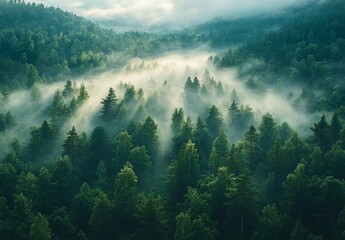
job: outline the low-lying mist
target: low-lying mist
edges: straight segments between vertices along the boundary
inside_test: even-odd
[[[99,123],[100,112],[102,107],[101,100],[106,97],[110,87],[114,88],[118,101],[122,99],[127,87],[133,85],[136,91],[143,89],[143,96],[138,105],[146,105],[146,114],[151,116],[158,125],[158,129],[161,145],[168,144],[171,139],[170,127],[172,114],[175,108],[183,108],[185,117],[190,116],[193,123],[195,124],[198,116],[205,118],[208,110],[214,105],[221,111],[223,120],[228,119],[228,110],[232,102],[236,101],[239,106],[249,106],[253,111],[257,127],[264,113],[270,112],[277,124],[286,122],[300,133],[307,134],[312,123],[316,116],[310,116],[295,108],[288,96],[289,91],[276,91],[272,89],[268,89],[258,94],[247,88],[243,80],[239,78],[236,69],[215,69],[209,58],[212,53],[205,51],[192,51],[188,52],[178,52],[151,59],[141,59],[137,58],[130,60],[126,66],[121,69],[109,70],[99,74],[90,74],[70,80],[78,86],[84,84],[89,95],[89,99],[65,122],[61,129],[61,140],[66,139],[66,134],[74,125],[78,132],[85,131],[88,135]],[[10,130],[2,134],[1,140],[2,152],[5,153],[9,148],[9,143],[16,138],[21,140],[30,138],[30,126],[40,126],[44,120],[49,120],[49,109],[52,103],[54,95],[57,90],[62,91],[66,82],[37,85],[41,95],[39,102],[32,99],[32,90],[23,90],[12,93],[6,103],[1,106],[2,113],[9,111],[14,116],[16,125]],[[222,92],[210,92],[206,93],[201,89],[199,102],[191,106],[186,100],[184,87],[188,76],[192,79],[198,78],[201,86],[211,80]],[[231,142],[242,138],[244,136],[232,136],[231,130],[228,135]],[[139,106],[134,109],[128,109],[132,117]],[[114,134],[122,129],[114,129]]]

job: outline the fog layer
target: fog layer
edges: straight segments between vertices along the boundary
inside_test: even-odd
[[[217,17],[234,18],[265,13],[278,11],[289,6],[306,3],[311,0],[291,0],[287,1],[279,0],[261,0],[263,1],[247,0],[240,1],[232,0],[216,0],[212,1],[200,0],[187,1],[179,0],[165,0],[161,1],[157,0],[143,1],[137,0],[129,1],[125,0],[113,1],[104,1],[82,0],[77,1],[57,0],[34,0],[35,3],[42,3],[47,6],[52,6],[59,7],[65,10],[73,12],[95,21],[105,24],[116,29],[139,30],[139,31],[164,30],[174,30],[205,22],[213,19]]]
[[[110,87],[114,88],[119,102],[123,97],[127,85],[133,85],[137,91],[143,88],[144,96],[139,104],[146,105],[150,102],[155,104],[147,108],[147,115],[151,115],[158,126],[161,144],[171,141],[170,131],[171,117],[175,108],[183,108],[185,112],[185,117],[190,116],[194,124],[198,116],[205,117],[208,109],[214,105],[221,111],[224,121],[228,116],[228,110],[233,100],[233,91],[235,90],[237,94],[236,100],[239,106],[249,105],[253,110],[256,123],[260,123],[262,115],[268,112],[272,114],[275,120],[279,124],[286,122],[301,133],[307,133],[313,119],[293,107],[292,102],[288,100],[289,91],[279,92],[268,90],[258,95],[246,87],[243,80],[239,79],[236,69],[216,70],[208,61],[210,52],[186,52],[171,54],[153,59],[132,59],[122,70],[111,70],[95,75],[90,74],[72,80],[78,87],[83,82],[88,92],[90,97],[65,124],[61,131],[61,140],[66,139],[66,134],[74,125],[79,133],[83,131],[89,134],[99,122],[102,99],[106,97]],[[34,102],[30,100],[30,90],[12,93],[7,103],[3,107],[4,111],[11,111],[15,119],[16,125],[7,135],[19,139],[28,139],[30,131],[29,126],[40,126],[45,119],[49,120],[48,113],[56,90],[63,90],[65,82],[52,85],[43,85],[39,86],[42,96],[40,102]],[[201,85],[205,83],[205,72],[206,68],[216,82],[221,82],[223,89],[223,95],[201,95],[200,103],[187,108],[184,95],[184,85],[188,77],[199,79]],[[231,130],[228,134],[230,139],[234,139]],[[129,109],[133,114],[137,109]],[[235,139],[240,139],[244,136],[236,136]],[[121,129],[113,129],[114,133]]]

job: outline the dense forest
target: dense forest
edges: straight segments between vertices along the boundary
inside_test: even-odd
[[[299,12],[292,18],[284,23],[279,30],[270,32],[262,36],[249,41],[241,47],[235,49],[231,49],[225,54],[216,56],[214,60],[217,65],[221,67],[242,67],[242,74],[250,76],[247,81],[248,86],[255,88],[266,88],[274,86],[287,84],[294,85],[298,84],[305,87],[304,91],[299,100],[307,99],[308,105],[307,110],[314,111],[333,111],[341,108],[345,99],[343,82],[344,70],[343,66],[345,59],[345,35],[343,29],[345,22],[344,14],[345,6],[342,0],[337,1],[328,1],[314,5]],[[250,67],[246,66],[248,63],[252,63]]]
[[[240,20],[218,20],[176,33],[118,33],[60,9],[29,3],[0,1],[0,239],[189,239],[241,239],[262,240],[266,239],[293,240],[345,239],[345,99],[343,82],[345,10],[345,2],[338,0],[326,0],[290,10],[279,16],[248,18]],[[210,49],[232,48],[225,53],[211,54],[204,66],[197,57],[196,64],[169,66],[160,64],[175,55],[160,56],[169,52],[198,48],[208,43]],[[264,100],[267,95],[275,108],[266,108]]]

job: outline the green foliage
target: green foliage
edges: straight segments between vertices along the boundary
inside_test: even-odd
[[[36,217],[34,218],[30,228],[30,239],[35,240],[48,240],[52,239],[51,232],[48,221],[42,214],[38,213]]]
[[[0,133],[5,131],[9,129],[15,125],[15,121],[13,116],[9,110],[6,114],[0,113]]]
[[[179,109],[175,108],[174,112],[171,119],[171,128],[172,132],[174,135],[175,137],[181,130],[182,126],[184,122],[184,113],[182,108]]]
[[[54,212],[48,217],[49,223],[50,228],[51,226],[51,231],[53,234],[53,238],[56,237],[56,238],[65,239],[72,239],[75,229],[72,223],[68,213],[64,207],[53,211]]]
[[[269,150],[274,143],[276,136],[277,132],[276,131],[276,124],[271,114],[267,113],[262,117],[261,122],[259,128],[259,135],[258,144],[262,151],[265,153]]]
[[[268,238],[274,240],[282,239],[285,236],[281,235],[283,234],[284,221],[283,217],[278,211],[276,206],[274,205],[269,205],[265,207],[264,207],[259,218],[259,225],[252,238],[253,240],[268,239]]]
[[[135,145],[140,146],[145,146],[150,156],[154,158],[157,153],[158,147],[158,139],[159,137],[157,132],[158,126],[154,121],[151,116],[148,116],[145,120],[144,122],[138,124],[134,135],[134,141]]]
[[[147,184],[149,175],[150,175],[151,171],[150,172],[152,163],[151,160],[144,145],[140,147],[136,147],[129,151],[128,159],[129,161],[133,166],[133,168],[136,173],[138,177],[139,186],[142,188],[143,187]]]
[[[237,76],[248,80],[247,85],[262,91],[260,97],[265,95],[266,87],[275,89],[288,97],[295,106],[305,106],[310,110],[325,110],[326,114],[313,125],[309,133],[291,127],[282,114],[278,118],[268,113],[263,115],[246,105],[240,105],[242,98],[224,82],[217,82],[206,68],[202,78],[187,78],[180,101],[184,105],[175,109],[169,120],[169,113],[176,105],[171,105],[165,96],[175,90],[166,82],[151,93],[126,83],[118,84],[119,100],[111,87],[101,104],[101,119],[88,115],[91,124],[86,132],[78,132],[71,124],[81,129],[86,126],[78,124],[74,116],[90,96],[84,84],[78,86],[69,79],[42,108],[40,101],[47,98],[43,85],[61,79],[58,75],[63,75],[65,80],[75,74],[81,74],[94,67],[104,67],[107,62],[106,53],[123,51],[115,67],[121,66],[132,56],[143,56],[167,49],[192,46],[201,42],[224,43],[231,28],[247,28],[253,24],[253,19],[232,22],[220,21],[199,27],[204,32],[195,34],[196,28],[174,34],[118,33],[103,29],[83,19],[55,8],[32,4],[0,2],[0,71],[2,102],[1,107],[11,105],[15,95],[10,91],[30,86],[32,107],[43,110],[39,118],[43,124],[20,130],[20,140],[13,140],[14,113],[21,129],[22,115],[16,111],[0,113],[0,239],[6,239],[235,239],[343,239],[345,222],[345,188],[344,179],[345,157],[344,98],[341,70],[345,46],[342,15],[344,8],[341,0],[320,2],[325,12],[321,14],[316,5],[306,5],[310,10],[300,13],[298,20],[287,21],[283,26],[229,52],[222,59],[218,56],[209,58],[223,66],[240,66]],[[284,82],[301,84],[300,93],[286,92]],[[66,126],[72,127],[65,137],[60,137]],[[233,40],[251,35],[238,33]],[[264,26],[269,19],[258,21],[258,26]],[[225,102],[216,102],[217,96],[224,96]],[[223,29],[227,34],[217,36]],[[37,112],[31,112],[34,119]]]
[[[78,163],[81,149],[81,141],[80,137],[77,132],[74,126],[72,128],[67,134],[68,135],[63,145],[64,149],[63,155],[64,155],[68,156],[74,166],[75,166],[80,163]]]
[[[113,239],[114,230],[112,226],[114,218],[113,217],[113,208],[110,201],[109,200],[106,195],[104,195],[97,199],[97,200],[92,210],[92,214],[91,215],[89,224],[90,224],[91,231],[91,235],[92,239]]]
[[[231,184],[226,193],[227,205],[226,221],[228,226],[230,226],[228,230],[224,229],[224,234],[230,236],[237,236],[237,238],[243,238],[247,239],[252,235],[256,225],[258,212],[258,198],[256,190],[251,176],[246,172],[231,180]]]
[[[221,114],[217,107],[214,105],[209,109],[208,114],[206,120],[206,126],[209,132],[210,136],[212,140],[213,141],[219,133],[219,132],[223,125],[223,122]]]
[[[113,88],[110,88],[108,92],[108,94],[106,98],[102,99],[101,104],[103,105],[102,107],[101,114],[101,118],[105,120],[106,121],[114,120],[116,118],[118,109],[117,106],[117,100],[115,92]]]
[[[168,225],[165,211],[163,202],[160,196],[156,196],[152,194],[149,194],[143,198],[140,209],[139,214],[140,225],[139,230],[139,239],[146,239],[161,240],[168,239],[167,233]]]
[[[184,195],[187,191],[188,187],[195,187],[197,183],[199,176],[200,172],[199,157],[197,150],[194,143],[190,141],[184,145],[186,146],[180,151],[175,161],[174,159],[168,168],[168,181],[169,201],[175,204],[182,201]]]
[[[282,81],[284,86],[291,86],[291,84],[298,82],[307,87],[308,96],[302,93],[299,100],[309,98],[306,102],[308,110],[313,111],[317,110],[336,109],[340,107],[344,97],[342,87],[337,87],[333,92],[322,94],[324,98],[323,104],[319,104],[321,101],[313,92],[317,91],[325,79],[330,77],[337,76],[333,81],[340,84],[342,71],[338,64],[344,61],[344,32],[341,30],[345,25],[342,12],[345,10],[344,2],[336,0],[334,1],[326,1],[319,4],[311,4],[304,7],[305,8],[290,15],[288,20],[283,23],[279,29],[269,31],[264,34],[255,37],[238,48],[230,49],[222,55],[214,57],[215,64],[221,67],[240,67],[242,74],[248,75],[248,79],[247,84],[254,89],[260,88],[260,81],[257,76],[264,76],[264,88],[279,87]],[[252,64],[250,68],[245,67],[248,63]]]
[[[132,137],[125,131],[126,132],[121,132],[118,136],[116,141],[115,156],[114,163],[115,171],[118,172],[129,160],[129,153],[133,148]]]
[[[133,166],[128,162],[121,170],[117,175],[115,181],[115,191],[114,195],[115,205],[115,212],[117,221],[116,226],[117,234],[120,236],[125,236],[132,233],[137,226],[138,222],[137,215],[138,215],[139,207],[138,181],[138,179],[133,170]]]

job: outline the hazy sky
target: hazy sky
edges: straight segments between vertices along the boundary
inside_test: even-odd
[[[68,0],[33,0],[30,2],[42,3],[47,6],[55,6],[78,14],[90,19],[102,22],[106,21],[115,25],[120,25],[129,29],[139,29],[148,30],[158,28],[167,28],[167,30],[171,30],[185,27],[190,25],[207,21],[217,17],[234,17],[259,13],[277,11],[285,7],[295,4],[301,4],[309,0],[211,0],[119,0],[105,0],[101,1],[91,0],[78,0],[74,1]]]

